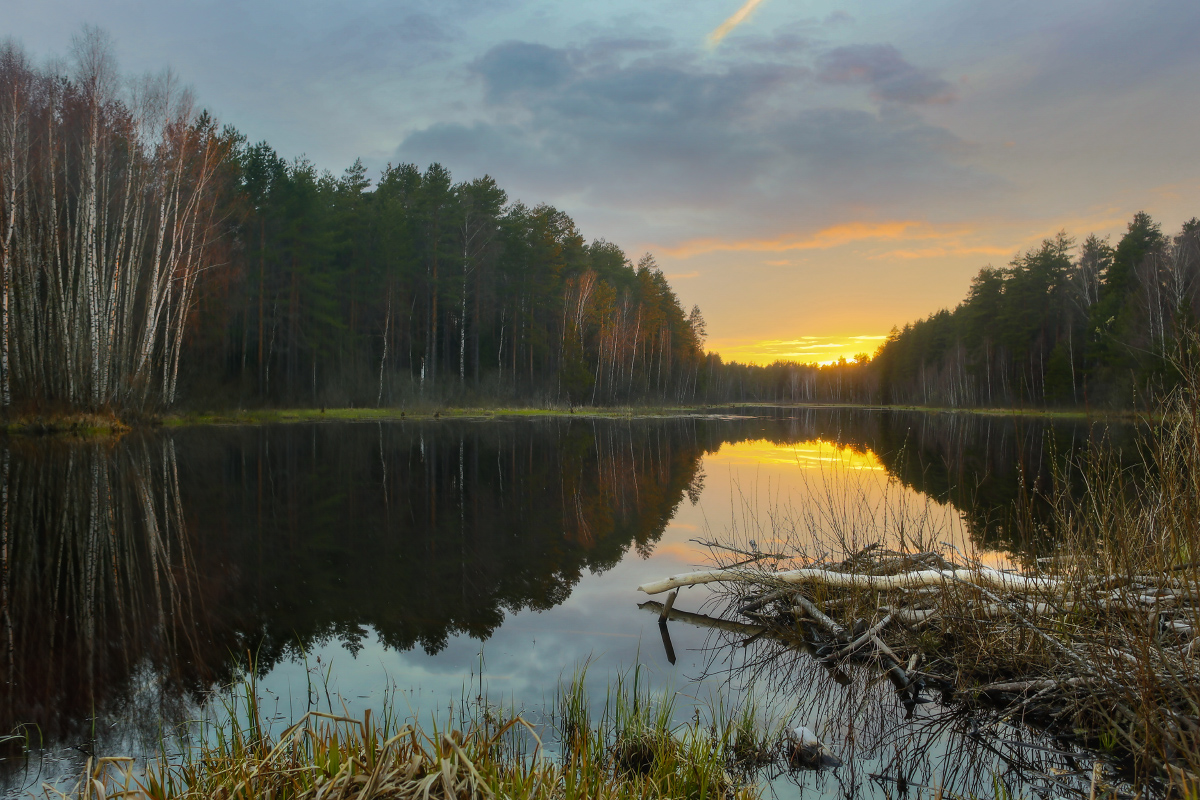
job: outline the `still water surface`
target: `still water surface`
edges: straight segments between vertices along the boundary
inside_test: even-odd
[[[743,409],[736,415],[646,419],[538,418],[197,428],[134,434],[112,443],[4,440],[3,687],[0,727],[24,733],[36,749],[26,758],[12,745],[0,767],[4,790],[14,792],[74,768],[90,754],[152,753],[164,731],[196,717],[214,689],[233,679],[236,659],[254,658],[266,712],[282,726],[316,703],[358,713],[390,701],[425,720],[480,695],[540,721],[560,682],[588,663],[587,682],[600,700],[614,675],[642,663],[655,685],[679,692],[678,716],[690,719],[696,706],[753,692],[773,715],[818,729],[848,763],[837,771],[774,776],[770,788],[779,795],[883,797],[895,793],[895,778],[972,790],[1010,772],[1009,760],[959,741],[980,724],[945,714],[935,703],[907,721],[893,694],[864,675],[843,688],[808,659],[737,646],[687,624],[669,626],[676,662],[670,663],[654,615],[638,609],[638,585],[709,561],[705,540],[718,539],[768,550],[811,545],[815,535],[867,543],[884,525],[891,538],[945,540],[997,562],[1030,557],[1051,544],[1052,530],[1027,540],[1045,514],[1036,497],[1053,457],[1078,451],[1100,432],[1092,425],[995,417],[824,409]],[[676,608],[702,610],[712,587],[682,591]],[[1030,735],[1006,727],[1001,739]]]

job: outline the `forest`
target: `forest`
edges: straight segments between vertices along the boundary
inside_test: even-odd
[[[1079,245],[1064,232],[999,268],[983,267],[960,304],[894,330],[878,352],[827,365],[783,363],[762,366],[728,363],[704,348],[707,328],[698,306],[686,312],[651,253],[634,260],[605,239],[586,240],[568,213],[545,204],[525,205],[487,176],[457,180],[441,165],[390,164],[374,179],[359,160],[337,176],[302,157],[289,159],[202,111],[170,73],[130,80],[118,73],[106,34],[87,27],[74,41],[70,60],[37,68],[16,42],[0,44],[0,401],[6,414],[57,408],[155,414],[169,407],[362,406],[688,404],[732,402],[835,402],[970,406],[1132,406],[1173,382],[1180,331],[1194,327],[1200,307],[1200,222],[1194,219],[1170,236],[1144,212],[1136,215],[1116,246],[1092,234]]]
[[[943,310],[893,332],[871,363],[881,402],[947,406],[1088,406],[1132,408],[1147,403],[1178,383],[1180,365],[1195,357],[1185,346],[1200,314],[1200,220],[1190,219],[1175,235],[1167,235],[1147,213],[1137,213],[1116,245],[1091,234],[1079,245],[1064,232],[1015,258],[1006,268],[983,267],[971,283],[966,299],[953,310]]]
[[[129,81],[117,74],[106,35],[87,28],[74,42],[70,70],[37,68],[12,41],[0,48],[0,265],[3,275],[0,379],[4,406],[155,410],[180,402],[196,405],[392,405],[520,398],[565,404],[694,400],[701,371],[705,325],[697,307],[686,313],[650,254],[633,263],[618,246],[601,239],[587,243],[572,219],[558,208],[515,201],[489,176],[456,182],[443,166],[388,165],[373,182],[359,161],[337,178],[304,158],[285,159],[265,143],[250,144],[234,127],[220,125],[167,75]]]

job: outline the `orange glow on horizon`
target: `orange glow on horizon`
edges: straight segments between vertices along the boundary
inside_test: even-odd
[[[872,358],[887,337],[886,333],[873,335],[835,336],[822,337],[806,336],[784,340],[750,340],[716,339],[709,342],[708,349],[719,354],[724,362],[735,362],[764,366],[779,361],[793,361],[798,363],[826,365],[836,363],[840,357],[852,362],[858,354],[865,353]]]

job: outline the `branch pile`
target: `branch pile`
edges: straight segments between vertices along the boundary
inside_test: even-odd
[[[719,581],[729,623],[746,620],[745,634],[779,637],[811,653],[836,672],[847,663],[871,663],[886,673],[909,712],[927,689],[940,691],[942,702],[999,706],[1008,718],[1023,719],[1082,740],[1085,744],[1123,751],[1159,775],[1166,771],[1173,780],[1192,782],[1200,771],[1200,592],[1195,563],[1157,575],[1105,575],[1059,562],[1033,576],[998,570],[960,557],[956,562],[937,552],[903,553],[872,546],[840,561],[781,571],[745,562],[731,567],[682,574],[638,587],[649,595]],[[668,618],[699,617],[669,610]]]

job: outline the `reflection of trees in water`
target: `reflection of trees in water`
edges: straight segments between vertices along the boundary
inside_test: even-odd
[[[198,604],[189,540],[180,513],[175,454],[171,441],[141,439],[117,444],[52,441],[9,441],[3,443],[3,584],[4,688],[0,702],[0,725],[6,733],[23,723],[33,743],[40,739],[85,744],[95,733],[121,737],[138,731],[95,731],[87,721],[93,709],[97,717],[148,722],[145,732],[152,737],[158,728],[154,717],[175,716],[161,704],[175,705],[199,683],[196,673],[183,669],[203,648],[205,612]]]
[[[906,486],[940,502],[948,502],[960,512],[975,544],[986,549],[1003,549],[1016,552],[1040,549],[1052,541],[1050,495],[1055,474],[1067,479],[1073,491],[1083,490],[1075,470],[1063,468],[1105,437],[1133,460],[1133,427],[1032,417],[826,408],[778,408],[756,410],[767,418],[757,423],[766,438],[780,445],[821,438],[858,451],[872,450],[889,475]]]
[[[648,555],[697,474],[700,456],[691,422],[635,423],[549,420],[520,422],[283,427],[178,433],[179,446],[189,454],[181,484],[191,527],[206,532],[204,547],[220,549],[224,574],[238,600],[238,630],[261,630],[260,663],[270,665],[299,641],[306,645],[335,636],[353,647],[371,626],[388,646],[438,652],[455,633],[486,639],[508,611],[552,608],[566,599],[584,571],[600,572],[618,563],[631,546]]]
[[[697,475],[701,456],[692,422],[657,424],[549,420],[529,423],[293,426],[192,430],[102,444],[36,440],[4,443],[7,462],[2,618],[5,647],[4,730],[26,723],[34,740],[72,745],[88,741],[93,713],[101,730],[116,720],[145,723],[120,733],[154,739],[161,727],[183,719],[191,698],[228,674],[232,659],[251,650],[263,671],[295,650],[335,637],[354,649],[371,626],[388,646],[439,651],[455,633],[487,638],[508,611],[550,608],[566,599],[585,571],[601,572],[618,563],[631,546],[648,555]]]
[[[785,445],[818,438],[877,453],[891,475],[964,511],[976,536],[994,536],[991,525],[1047,464],[1051,434],[1060,453],[1085,437],[1083,427],[1023,425],[1001,418],[777,408],[750,419],[595,420],[558,418],[510,421],[205,428],[134,437],[107,444],[28,440],[5,442],[3,582],[3,729],[34,722],[48,740],[74,744],[87,739],[88,719],[142,719],[149,733],[163,720],[179,719],[191,695],[227,675],[233,656],[254,650],[261,670],[331,637],[354,649],[372,627],[390,647],[438,652],[457,633],[487,639],[510,611],[551,608],[565,600],[584,573],[610,569],[631,549],[648,556],[682,499],[701,487],[701,457],[727,443],[761,438]]]

